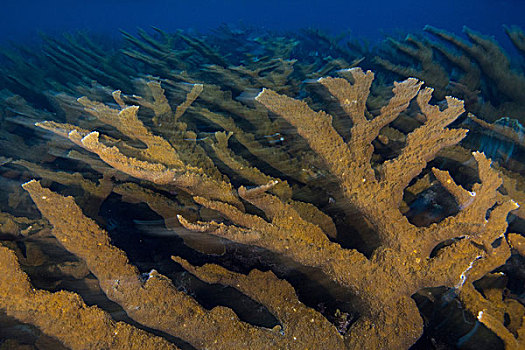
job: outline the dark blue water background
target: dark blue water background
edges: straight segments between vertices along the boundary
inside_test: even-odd
[[[378,0],[355,1],[331,0],[280,1],[204,0],[183,1],[169,0],[108,0],[104,1],[64,0],[40,1],[2,0],[0,10],[0,45],[9,41],[22,42],[37,40],[39,31],[52,35],[79,30],[83,30],[118,37],[118,28],[133,32],[138,27],[147,28],[155,26],[168,31],[180,28],[205,32],[223,23],[261,27],[265,29],[288,30],[309,27],[317,28],[334,33],[349,30],[357,37],[379,40],[387,34],[419,31],[427,24],[459,33],[464,25],[487,34],[495,35],[497,39],[505,45],[505,40],[502,24],[525,26],[525,0],[502,0],[498,1],[480,0],[443,0],[439,1],[409,0],[398,1]]]

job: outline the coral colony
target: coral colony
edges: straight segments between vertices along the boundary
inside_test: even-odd
[[[468,40],[429,26],[427,36],[409,36],[403,41],[391,39],[374,50],[356,42],[342,42],[313,30],[280,37],[223,27],[209,36],[139,31],[137,37],[124,32],[125,44],[117,48],[79,33],[59,39],[44,37],[42,49],[4,50],[0,81],[0,176],[3,192],[0,201],[0,304],[2,328],[24,324],[19,333],[2,333],[4,347],[30,346],[41,349],[364,349],[402,349],[429,344],[483,349],[482,344],[509,349],[525,348],[525,323],[523,259],[525,252],[525,168],[524,163],[525,78],[495,41],[467,29]],[[525,54],[525,36],[519,28],[506,28],[509,37],[520,54]],[[456,334],[448,338],[438,331],[447,322],[457,326]],[[227,302],[210,301],[218,288],[230,294]]]

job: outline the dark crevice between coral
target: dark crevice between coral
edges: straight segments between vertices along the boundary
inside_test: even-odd
[[[429,256],[429,259],[436,257],[440,250],[453,244],[461,240],[466,238],[467,237],[459,236],[458,237],[446,240],[441,242],[433,248]]]
[[[80,280],[64,280],[57,286],[56,290],[67,290],[79,294],[88,306],[96,306],[110,314],[113,320],[127,323],[135,327],[164,338],[178,346],[183,350],[196,350],[193,346],[178,338],[164,332],[150,328],[139,323],[128,317],[124,309],[118,304],[108,299],[102,290],[98,286],[98,281],[91,273],[87,278]]]
[[[34,287],[52,292],[56,292],[62,290],[73,292],[81,296],[85,303],[89,306],[96,306],[110,314],[113,320],[125,322],[146,331],[162,337],[175,344],[184,350],[194,350],[194,348],[185,342],[177,338],[163,332],[147,327],[136,322],[127,316],[121,306],[108,299],[99,286],[98,281],[91,273],[80,279],[58,272],[48,272],[47,267],[56,264],[71,262],[78,262],[77,258],[62,247],[54,237],[48,234],[48,236],[28,237],[21,237],[13,243],[19,248],[19,259],[24,258],[20,263],[22,268],[28,275]],[[45,262],[39,262],[40,256],[36,254],[36,257],[27,255],[28,244],[37,245],[45,254]],[[52,340],[41,346],[42,349],[58,349],[61,347],[53,344]],[[17,340],[22,343],[30,342],[31,338],[27,334]],[[9,335],[5,335],[5,338],[14,338]],[[2,242],[8,246],[10,242]],[[0,334],[3,335],[2,331],[0,326]]]
[[[177,236],[168,237],[164,234],[156,237],[146,232],[158,230],[166,232],[165,228],[158,224],[163,220],[143,205],[133,205],[120,202],[116,205],[117,196],[110,196],[101,209],[101,216],[107,219],[111,216],[112,227],[110,234],[113,244],[126,252],[131,263],[139,268],[140,272],[147,273],[153,268],[172,280],[176,288],[195,298],[203,307],[210,309],[219,305],[229,307],[244,321],[261,327],[272,328],[279,324],[278,320],[262,305],[229,286],[207,284],[188,273],[171,260],[171,256],[177,255],[196,265],[207,263],[216,263],[232,271],[246,274],[253,269],[264,271],[271,269],[279,278],[283,278],[293,285],[301,302],[321,312],[344,333],[358,317],[351,297],[348,293],[329,280],[319,270],[303,267],[292,261],[260,248],[244,246],[227,241],[226,253],[220,256],[207,256],[187,247]],[[157,227],[135,227],[135,222],[145,222],[156,223]]]
[[[409,350],[425,350],[429,349],[442,350],[462,349],[463,350],[485,350],[504,349],[503,343],[496,335],[483,325],[463,307],[457,296],[454,289],[449,289],[443,287],[429,288],[418,291],[412,297],[417,303],[421,315],[424,320],[424,332],[422,336]]]
[[[204,264],[205,256],[187,247],[177,235],[175,231],[171,232],[159,224],[164,221],[143,204],[135,205],[114,202],[118,196],[110,196],[101,208],[101,215],[112,223],[112,228],[109,233],[113,244],[126,252],[131,264],[137,266],[141,273],[149,273],[153,268],[171,279],[176,288],[194,297],[203,307],[210,309],[219,305],[230,307],[234,310],[241,320],[263,327],[272,328],[279,323],[268,311],[264,306],[249,298],[233,288],[220,285],[210,285],[199,280],[186,272],[179,265],[172,261],[171,256],[176,255],[193,262],[198,259]],[[156,230],[163,232],[157,236],[150,234]],[[141,227],[136,226],[137,221],[141,223]],[[147,229],[144,225],[151,225]]]
[[[11,317],[6,315],[4,311],[0,310],[0,348],[5,349],[12,349],[25,348],[22,346],[32,346],[41,350],[66,350],[69,349],[56,339],[44,334],[36,327],[30,324],[23,323]]]
[[[452,216],[458,213],[460,209],[453,197],[444,187],[439,184],[435,184],[422,192],[412,201],[408,203],[409,211],[405,214],[411,224],[420,227],[427,227],[434,223],[437,223],[448,217]]]
[[[516,300],[525,306],[525,269],[523,268],[525,265],[525,258],[514,252],[504,265],[496,269],[494,272],[497,273],[503,274],[505,279],[505,283],[504,296],[509,297]]]

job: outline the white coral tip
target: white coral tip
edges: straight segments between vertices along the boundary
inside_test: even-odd
[[[268,89],[264,88],[255,96],[255,100],[259,100],[257,99]]]

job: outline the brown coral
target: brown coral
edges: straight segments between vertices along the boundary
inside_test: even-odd
[[[502,181],[483,153],[473,152],[480,181],[469,190],[456,183],[448,171],[432,169],[433,176],[454,198],[460,209],[456,214],[426,227],[414,226],[402,212],[403,192],[443,148],[457,144],[466,134],[466,130],[446,128],[464,111],[461,100],[447,96],[445,106],[430,105],[432,90],[413,78],[394,84],[392,96],[375,117],[366,109],[374,74],[354,68],[341,71],[342,78],[322,78],[317,81],[336,101],[351,125],[349,136],[345,140],[332,124],[333,116],[323,111],[316,111],[304,102],[264,88],[255,100],[294,127],[312,149],[302,152],[307,160],[313,151],[321,160],[329,179],[317,180],[321,187],[333,180],[339,188],[338,205],[346,215],[346,221],[338,226],[314,205],[297,200],[289,184],[256,168],[229,148],[228,140],[232,131],[240,143],[255,156],[271,153],[227,117],[202,107],[193,110],[231,133],[217,132],[210,144],[216,158],[207,155],[204,148],[196,144],[196,136],[180,118],[200,93],[210,102],[214,90],[196,84],[176,111],[170,107],[159,83],[140,83],[151,92],[149,97],[130,97],[114,91],[113,97],[120,109],[83,98],[78,101],[99,121],[115,128],[120,137],[142,142],[143,147],[69,124],[44,121],[38,125],[70,140],[77,145],[96,155],[111,167],[157,188],[181,190],[199,205],[220,214],[216,221],[199,220],[172,201],[136,184],[121,184],[114,187],[115,192],[146,203],[168,221],[170,209],[178,213],[178,222],[187,229],[243,244],[260,247],[320,271],[343,290],[352,301],[359,318],[344,335],[319,312],[301,302],[292,286],[271,272],[251,271],[247,276],[211,263],[198,268],[178,256],[173,259],[201,280],[230,286],[263,305],[281,324],[272,329],[252,325],[243,321],[229,308],[220,305],[208,311],[192,297],[177,289],[167,277],[153,270],[144,277],[128,260],[126,253],[112,244],[108,233],[85,215],[72,197],[64,197],[43,187],[35,180],[23,185],[41,212],[54,226],[53,234],[66,249],[83,260],[97,278],[104,293],[123,308],[136,322],[182,339],[197,348],[305,349],[330,348],[407,348],[421,336],[423,323],[412,294],[425,287],[445,286],[456,290],[467,299],[472,282],[508,258],[509,246],[505,240],[495,249],[492,244],[505,233],[508,213],[518,207],[516,202],[496,192]],[[374,164],[372,143],[386,127],[408,109],[412,103],[419,112],[423,124],[408,134],[405,144],[397,156],[380,164]],[[373,230],[378,236],[378,246],[369,257],[355,249],[344,248],[334,241],[349,222],[355,222],[362,236]],[[157,136],[138,117],[139,107],[126,105],[131,101],[153,110],[153,126],[170,125],[175,129]],[[237,191],[215,165],[217,159],[245,181],[257,187],[240,186]],[[302,180],[297,164],[283,164],[287,178],[312,190],[316,179]],[[249,111],[255,125],[270,129],[276,126],[259,106]],[[190,41],[203,54],[214,58],[214,53],[197,41]],[[471,302],[469,310],[474,313],[485,310],[486,306]],[[242,108],[227,100],[224,106],[243,112]],[[7,291],[4,306],[18,297]],[[278,149],[281,159],[298,159]],[[67,343],[66,335],[49,330],[55,336]],[[45,175],[43,170],[26,163],[19,163]],[[25,319],[23,311],[12,315]],[[70,181],[69,176],[61,176],[61,181]],[[432,253],[442,242],[447,244]],[[257,114],[267,117],[257,121]]]

